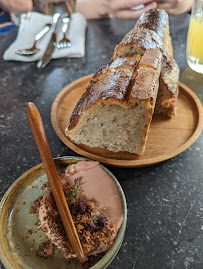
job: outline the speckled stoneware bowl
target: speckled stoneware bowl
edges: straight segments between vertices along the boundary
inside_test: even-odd
[[[30,214],[30,210],[31,202],[35,201],[40,196],[46,191],[42,187],[47,181],[47,179],[43,164],[40,164],[25,172],[22,176],[16,180],[6,193],[3,198],[0,204],[0,257],[4,265],[8,269],[34,269],[38,268],[43,269],[68,269],[83,268],[77,259],[66,260],[61,252],[57,248],[53,257],[46,259],[38,257],[36,253],[40,243],[45,242],[47,239],[46,235],[39,229],[36,224],[39,220],[37,214]],[[115,257],[122,243],[125,233],[127,218],[127,209],[125,196],[120,185],[117,180],[110,171],[103,166],[100,165],[106,172],[114,182],[120,193],[121,200],[123,207],[124,220],[123,221],[117,237],[112,247],[98,260],[93,262],[93,264],[88,268],[95,269],[102,269],[107,267]],[[64,157],[55,159],[56,168],[59,172],[68,165],[86,159],[81,157]]]

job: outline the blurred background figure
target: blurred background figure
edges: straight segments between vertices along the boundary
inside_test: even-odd
[[[45,6],[43,13],[47,14],[51,14],[48,9],[48,4],[53,3],[66,2],[66,6],[70,4],[70,2],[76,3],[76,11],[81,13],[88,19],[95,19],[111,17],[116,17],[122,19],[137,19],[143,13],[150,9],[156,8],[163,9],[171,15],[175,15],[183,13],[191,10],[194,0],[155,0],[157,1],[149,0],[65,0],[0,0],[0,34],[5,34],[17,23],[17,19],[15,22],[15,14],[27,12],[33,10],[33,2],[34,4],[34,10],[40,12],[40,3],[43,3]]]
[[[144,12],[150,9],[158,7],[159,9],[163,9],[171,15],[175,15],[183,13],[191,10],[194,0],[159,0],[155,1],[149,0],[77,0],[76,5],[76,10],[84,15],[88,19],[94,19],[107,17],[114,16],[118,18],[127,19],[136,19]]]
[[[155,8],[164,9],[168,13],[172,15],[180,14],[191,10],[194,0],[132,0],[71,0],[72,1],[76,2],[76,10],[84,15],[88,19],[94,19],[110,17],[114,16],[118,18],[127,19],[137,19],[141,14],[150,9]],[[7,12],[14,13],[19,13],[26,12],[32,10],[32,0],[0,0],[0,8]],[[46,3],[53,2],[57,3],[66,0],[33,0],[34,4],[37,2],[42,2]],[[68,0],[65,2],[69,2],[70,0]]]

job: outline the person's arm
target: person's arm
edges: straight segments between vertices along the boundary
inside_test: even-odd
[[[4,10],[8,12],[19,13],[30,11],[32,10],[32,0],[0,0],[0,7]]]

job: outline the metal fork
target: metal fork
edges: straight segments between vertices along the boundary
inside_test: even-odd
[[[71,43],[70,39],[66,37],[66,34],[69,32],[70,26],[71,17],[68,15],[64,17],[63,17],[62,21],[63,23],[62,30],[63,34],[63,37],[58,43],[57,42],[55,46],[60,49],[60,48],[64,48],[71,47]]]

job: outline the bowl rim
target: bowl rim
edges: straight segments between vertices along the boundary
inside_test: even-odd
[[[112,246],[105,254],[96,264],[89,268],[90,269],[102,269],[107,267],[112,261],[115,257],[121,246],[124,238],[127,222],[127,204],[124,192],[119,182],[115,176],[104,166],[100,163],[99,162],[100,167],[110,176],[119,191],[122,203],[123,211],[123,220],[120,228],[116,238]],[[16,179],[6,192],[3,197],[0,203],[0,221],[1,223],[2,213],[3,208],[6,204],[6,203],[9,199],[12,192],[17,186],[20,183],[34,171],[40,169],[44,169],[44,166],[42,162],[32,167],[26,171],[19,177]],[[0,258],[5,268],[10,269],[17,269],[21,267],[19,267],[13,266],[7,257],[7,253],[3,250],[3,244],[1,239],[0,242]],[[92,160],[84,157],[76,156],[62,156],[64,157],[60,157],[54,158],[54,163],[59,163],[63,161],[67,161],[67,165],[68,165],[68,161],[83,161],[87,160],[92,161]],[[0,236],[1,238],[1,233]]]

